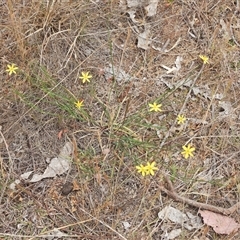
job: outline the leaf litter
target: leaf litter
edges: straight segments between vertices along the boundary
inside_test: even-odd
[[[240,223],[239,225],[233,218],[209,211],[205,210],[199,210],[200,215],[203,217],[203,220],[206,225],[211,226],[216,233],[220,234],[224,234],[228,235],[232,233],[233,232],[237,232],[240,227]]]
[[[73,149],[73,147],[72,143],[68,142],[67,142],[62,149],[58,157],[54,158],[50,161],[49,165],[46,169],[44,173],[39,175],[40,174],[34,174],[30,182],[36,182],[42,180],[42,179],[47,178],[53,177],[61,175],[69,170],[70,166],[70,157],[72,153]]]
[[[138,38],[138,42],[137,47],[145,50],[149,49],[149,45],[150,45],[152,41],[150,37],[150,33],[151,33],[150,29],[147,25],[145,28],[145,31],[141,33],[139,33]]]
[[[73,151],[73,147],[72,143],[68,142],[67,141],[61,150],[59,155],[51,160],[48,166],[44,172],[43,174],[33,174],[33,171],[26,172],[22,174],[21,173],[20,179],[22,180],[29,180],[29,182],[34,183],[46,178],[52,178],[56,176],[59,176],[68,171],[70,168],[71,160],[70,162],[71,155]],[[10,189],[15,190],[16,185],[20,183],[20,182],[19,178],[9,185]],[[28,179],[32,176],[31,180]]]
[[[167,224],[166,221],[169,220],[177,225],[185,228],[190,231],[194,229],[198,229],[202,227],[202,225],[203,225],[200,217],[199,216],[195,216],[189,212],[186,213],[186,214],[177,209],[170,206],[167,206],[161,210],[158,214],[159,219],[163,220],[164,221],[163,225],[163,229],[165,228],[164,225]],[[178,228],[179,229],[175,229],[168,233],[167,233],[165,229],[165,235],[167,234],[168,240],[169,239],[173,239],[177,237],[181,234],[182,230]]]
[[[119,5],[122,10],[127,11],[128,14],[133,23],[137,25],[134,27],[134,28],[138,34],[138,42],[137,47],[146,50],[148,50],[152,42],[151,35],[151,25],[148,23],[143,19],[139,21],[136,17],[135,19],[138,8],[144,7],[145,11],[145,15],[148,17],[153,17],[157,12],[157,8],[159,0],[128,0],[124,1],[120,1],[120,5]],[[144,31],[139,31],[141,30],[136,26],[142,22],[144,27]]]

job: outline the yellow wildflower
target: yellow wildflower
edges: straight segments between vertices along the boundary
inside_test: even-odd
[[[13,74],[11,73],[16,74],[16,70],[18,70],[18,66],[17,68],[16,64],[11,64],[13,65],[7,65],[7,70],[5,71],[9,73],[9,75]]]
[[[162,110],[161,111],[162,104],[157,104],[155,101],[152,105],[150,102],[150,105],[149,103],[150,111],[161,112]]]
[[[184,157],[186,159],[193,156],[193,151],[194,153],[195,149],[193,146],[192,148],[190,144],[187,145],[189,146],[185,146],[181,147],[183,148],[183,151],[181,153]]]
[[[90,82],[90,80],[92,77],[91,73],[90,75],[89,72],[82,72],[81,74],[83,75],[79,77],[82,81],[83,83],[88,82]]]
[[[208,64],[209,62],[209,58],[207,56],[203,55],[199,55],[199,57],[200,57],[204,64]]]
[[[177,124],[184,124],[185,120],[186,122],[186,117],[183,115],[178,115],[177,118],[177,122],[178,120]]]
[[[159,169],[156,167],[155,166],[156,162],[152,162],[151,165],[148,161],[147,164],[145,167],[146,175],[150,175],[148,174],[154,175],[154,171]]]
[[[143,166],[142,164],[138,166],[136,166],[136,168],[138,171],[138,173],[141,173],[143,177],[144,176],[146,175],[146,166]]]
[[[83,103],[83,99],[82,101],[78,101],[74,103],[77,108],[80,109],[84,104]]]
[[[139,171],[137,172],[142,174],[142,176],[143,176],[150,175],[148,174],[154,175],[154,171],[159,169],[156,167],[155,166],[156,163],[155,162],[149,163],[148,161],[146,166],[145,166],[142,164],[138,166],[136,166],[136,169]]]

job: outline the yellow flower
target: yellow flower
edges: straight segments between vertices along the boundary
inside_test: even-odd
[[[83,105],[83,99],[82,101],[78,101],[74,103],[77,108],[80,109]]]
[[[155,164],[157,163],[153,162],[150,164],[148,161],[146,166],[143,166],[142,164],[138,166],[136,166],[136,169],[139,171],[137,172],[142,174],[142,176],[149,175],[149,174],[154,175],[154,171],[159,169],[156,166],[155,168]]]
[[[138,171],[138,173],[141,173],[143,177],[144,176],[146,175],[146,166],[143,166],[142,164],[138,166],[136,166],[136,168]]]
[[[181,153],[184,157],[186,159],[193,156],[193,151],[194,153],[195,149],[193,146],[192,148],[190,144],[187,145],[189,146],[185,146],[181,147],[183,148],[183,151]]]
[[[10,76],[12,73],[16,74],[16,70],[19,68],[15,65],[17,64],[13,64],[11,65],[7,65],[7,70],[5,71],[9,73]]]
[[[88,82],[90,82],[90,80],[92,77],[93,76],[88,73],[90,72],[82,72],[81,74],[83,75],[78,78],[82,79],[82,81],[83,83]]]
[[[186,117],[183,115],[178,115],[177,118],[177,122],[178,120],[177,124],[184,124],[185,120],[186,122]]]
[[[209,58],[207,56],[203,55],[199,55],[199,56],[205,65],[207,63],[208,65],[209,61]]]
[[[155,168],[155,164],[157,163],[153,162],[150,164],[148,161],[147,164],[145,167],[145,169],[146,175],[150,175],[148,174],[154,175],[154,171],[159,169],[156,167]]]
[[[150,110],[150,111],[161,112],[162,111],[161,108],[162,104],[157,104],[155,101],[153,104],[149,104]]]

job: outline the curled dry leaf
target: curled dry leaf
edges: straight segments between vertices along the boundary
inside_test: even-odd
[[[58,134],[58,139],[61,139],[63,135],[67,132],[67,129],[62,129]]]
[[[146,4],[147,1],[145,0],[127,0],[127,6],[130,8],[135,8],[143,6],[145,4]]]
[[[73,150],[73,146],[71,142],[67,142],[61,150],[59,156],[48,161],[49,163],[48,167],[46,168],[44,173],[42,174],[34,174],[33,171],[26,172],[20,175],[20,179],[23,180],[29,180],[29,182],[33,182],[31,183],[37,182],[45,178],[54,177],[57,175],[59,176],[69,170],[70,166],[70,154],[71,156]],[[12,183],[10,184],[9,188],[12,190],[16,190],[16,186],[21,182],[18,178]]]
[[[146,13],[147,11],[147,16],[150,17],[154,16],[156,14],[157,10],[157,8],[159,0],[149,0],[149,2],[148,6],[145,7]]]
[[[158,217],[163,220],[169,220],[184,227],[189,230],[195,229],[199,229],[202,226],[201,219],[200,217],[192,215],[193,214],[189,213],[186,214],[177,209],[170,206],[167,206],[158,213]]]
[[[138,42],[137,47],[145,50],[149,49],[149,45],[150,45],[152,41],[150,37],[150,30],[147,26],[145,30],[145,31],[139,34],[138,37]]]
[[[73,150],[73,146],[72,143],[68,142],[67,142],[61,150],[59,156],[51,160],[49,166],[48,166],[43,174],[34,174],[30,182],[37,182],[45,178],[54,177],[57,175],[59,176],[69,170],[70,166],[70,155],[71,155]]]
[[[48,237],[47,235],[45,239],[52,240],[52,239],[56,239],[56,238],[58,239],[64,237],[68,237],[68,235],[60,231],[59,229],[55,228],[50,232],[49,236]]]
[[[174,66],[171,68],[168,67],[162,64],[163,65],[159,65],[163,68],[167,70],[166,74],[176,73],[179,72],[180,68],[181,70],[181,63],[183,59],[181,56],[177,56],[176,60],[175,61],[175,66]],[[173,87],[171,83],[165,83],[171,90]]]
[[[179,235],[180,237],[181,232],[182,234],[182,229],[173,229],[168,235],[168,239],[171,240],[177,238]]]
[[[78,182],[76,181],[78,180],[74,180],[73,183],[73,191],[76,191],[80,190],[80,187]]]
[[[125,221],[122,222],[122,223],[124,227],[125,230],[128,230],[131,226],[131,224],[129,222]]]
[[[234,219],[220,214],[205,210],[199,210],[200,215],[204,218],[203,219],[204,223],[212,227],[215,232],[219,234],[226,234],[228,235],[232,233],[232,232],[236,232],[240,227],[240,223],[239,225]]]
[[[107,66],[102,70],[104,70],[106,79],[111,79],[114,75],[114,79],[119,83],[126,82],[132,80],[132,76],[131,76],[126,72],[122,69],[117,66],[112,65],[112,63],[109,63],[109,66]]]

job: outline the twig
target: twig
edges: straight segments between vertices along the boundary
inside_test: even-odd
[[[181,196],[175,191],[171,181],[170,180],[166,175],[164,175],[164,179],[168,186],[166,189],[164,186],[160,186],[160,189],[170,197],[176,201],[188,204],[188,205],[207,210],[214,212],[219,213],[226,215],[229,215],[240,209],[240,202],[236,203],[236,204],[229,208],[216,207],[216,206],[208,204],[198,202]]]

